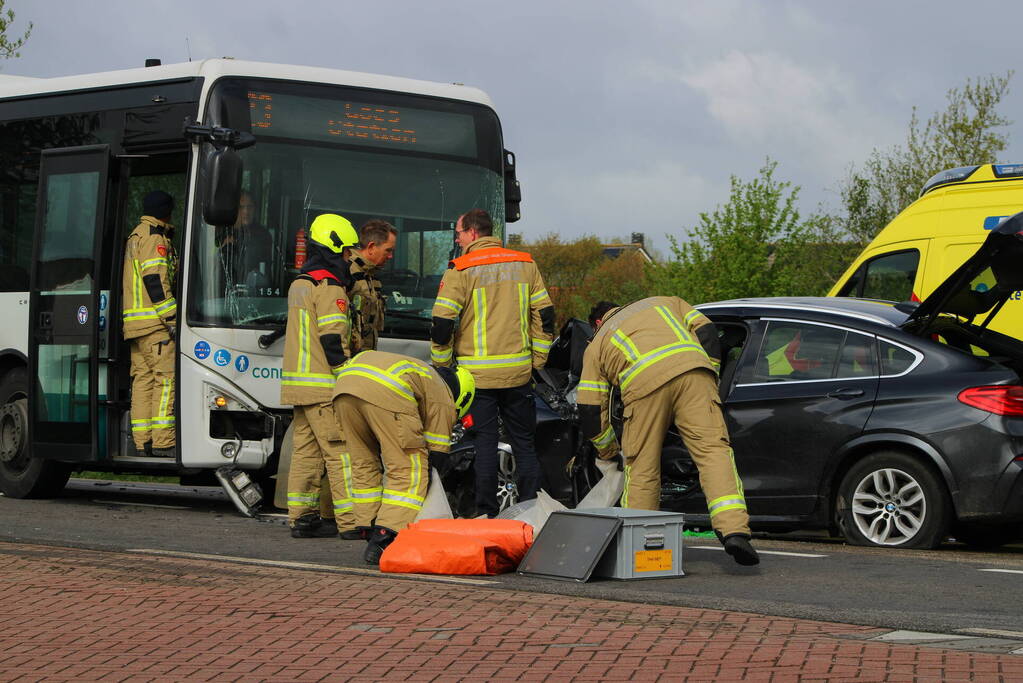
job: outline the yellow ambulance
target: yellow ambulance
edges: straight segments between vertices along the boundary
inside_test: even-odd
[[[899,301],[922,301],[954,271],[975,253],[988,234],[1004,219],[1023,210],[1023,164],[987,164],[950,169],[937,174],[925,183],[919,198],[905,209],[882,230],[857,258],[829,292],[827,296],[844,296]],[[1016,290],[1005,304],[1005,310],[991,321],[990,328],[1023,340],[1023,292]],[[984,292],[992,284],[984,274],[970,283],[975,291]],[[983,323],[982,315],[975,323]]]

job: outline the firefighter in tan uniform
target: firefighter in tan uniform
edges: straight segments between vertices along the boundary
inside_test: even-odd
[[[357,233],[346,218],[333,214],[322,214],[314,220],[309,231],[308,256],[301,273],[291,284],[288,294],[288,316],[282,372],[281,403],[294,406],[293,433],[293,452],[288,479],[288,515],[292,536],[297,538],[330,537],[354,528],[354,516],[348,491],[351,472],[343,452],[343,445],[331,402],[335,379],[349,356],[350,312],[345,286],[351,281],[344,252],[358,243]],[[321,519],[319,502],[321,481],[325,469],[327,474],[336,521]]]
[[[384,327],[385,305],[381,282],[377,278],[377,273],[382,266],[393,257],[396,243],[397,230],[385,220],[373,219],[365,223],[360,229],[361,250],[353,250],[351,261],[351,270],[353,281],[351,297],[353,313],[353,352],[376,349],[379,336]]]
[[[431,360],[436,367],[456,365],[471,372],[477,385],[472,417],[476,456],[476,513],[494,517],[499,512],[497,497],[498,469],[498,414],[504,422],[515,459],[515,470],[520,501],[535,498],[539,484],[540,470],[534,447],[536,416],[532,385],[532,369],[544,366],[554,334],[555,312],[539,272],[529,254],[503,248],[500,239],[492,236],[492,222],[485,210],[473,209],[457,219],[455,239],[465,254],[453,260],[442,278],[433,310]]]
[[[583,436],[591,439],[603,459],[616,456],[619,444],[607,417],[611,387],[620,387],[624,410],[622,449],[625,468],[625,487],[621,501],[622,507],[659,510],[661,482],[660,469],[661,449],[670,422],[674,421],[697,468],[713,526],[725,548],[739,564],[752,565],[760,561],[750,542],[749,520],[741,481],[737,472],[718,393],[717,372],[720,362],[720,348],[714,324],[681,298],[663,296],[644,299],[620,308],[603,301],[591,311],[591,321],[597,330],[584,355],[578,400]]]
[[[423,505],[429,484],[429,453],[448,453],[451,443],[451,430],[458,417],[464,416],[472,402],[475,384],[472,375],[463,369],[433,368],[412,357],[377,351],[365,351],[356,356],[341,369],[334,391],[334,411],[342,424],[353,480],[351,495],[354,503],[357,528],[365,530],[368,542],[364,557],[369,564],[378,564],[380,555],[400,531],[413,521]]]
[[[138,456],[175,457],[175,423],[174,408],[175,386],[175,325],[177,308],[171,281],[177,264],[172,241],[173,226],[169,222],[173,209],[173,198],[166,192],[154,190],[143,198],[144,215],[127,240],[123,271],[123,335],[130,343],[132,385],[130,414],[133,438]]]
[[[348,256],[349,271],[351,275],[351,284],[348,290],[351,322],[350,349],[353,356],[363,350],[375,350],[380,333],[383,329],[385,304],[383,299],[380,280],[376,279],[376,270],[393,257],[396,241],[397,229],[381,219],[372,219],[363,225],[360,232],[361,249],[350,249]],[[320,507],[321,518],[326,521],[334,519],[333,502],[327,486],[321,486]],[[342,538],[349,540],[367,540],[369,529],[360,527],[358,531],[347,530],[342,532]]]

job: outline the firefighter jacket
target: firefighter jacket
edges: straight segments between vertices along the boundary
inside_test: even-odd
[[[705,368],[717,372],[720,360],[720,347],[715,326],[709,319],[678,297],[658,296],[645,299],[608,311],[584,354],[582,374],[578,389],[578,400],[583,436],[591,439],[602,457],[612,457],[619,447],[608,418],[611,389],[618,386],[625,405],[645,396],[682,374],[696,368]]]
[[[174,226],[150,216],[142,216],[141,221],[127,239],[123,271],[123,334],[125,339],[135,338],[174,326],[177,309],[172,282],[173,275],[176,268],[176,256],[169,236]]]
[[[422,438],[428,450],[447,453],[450,449],[452,428],[457,419],[454,401],[448,386],[435,369],[414,358],[389,352],[365,351],[355,356],[339,373],[334,391],[334,398],[344,394],[352,395],[381,408],[395,413],[418,416],[423,426]]]
[[[376,349],[379,336],[383,332],[386,301],[383,296],[381,283],[376,277],[377,268],[366,261],[358,251],[353,251],[350,263],[350,271],[353,281],[351,292],[352,320],[352,352]]]
[[[541,368],[545,364],[554,334],[554,309],[538,269],[529,254],[505,249],[497,237],[483,237],[469,244],[464,255],[452,261],[443,276],[433,310],[431,362],[439,366],[449,366],[455,363],[467,369],[474,377],[477,389],[520,387],[529,382],[533,368]]]
[[[331,401],[335,379],[349,356],[349,336],[350,332],[349,301],[344,287],[324,269],[297,276],[288,291],[288,314],[283,362],[282,367],[281,404],[309,405]]]

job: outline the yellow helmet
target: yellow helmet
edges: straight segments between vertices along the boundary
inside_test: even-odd
[[[475,391],[475,380],[469,371],[460,366],[454,369],[443,367],[436,368],[438,372],[447,384],[452,395],[459,419],[464,417],[468,412],[474,399]]]
[[[359,236],[352,224],[345,218],[336,214],[321,214],[314,219],[310,228],[310,239],[336,253],[342,253],[344,248],[356,246],[359,242]]]

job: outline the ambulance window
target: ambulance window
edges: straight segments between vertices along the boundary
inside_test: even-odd
[[[914,249],[879,256],[865,264],[866,268],[861,296],[865,298],[893,301],[905,301],[911,299],[919,262],[919,252]]]

